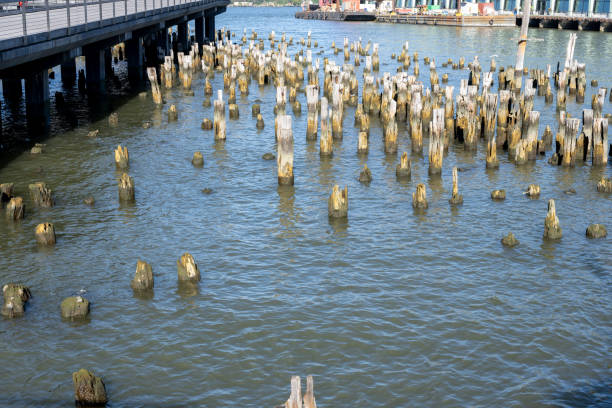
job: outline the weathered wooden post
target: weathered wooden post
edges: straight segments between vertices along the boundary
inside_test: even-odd
[[[154,67],[147,68],[147,73],[149,81],[150,81],[153,100],[155,104],[160,105],[162,104],[162,98],[160,89],[157,77],[157,73]]]
[[[579,119],[567,118],[565,122],[565,135],[563,145],[563,151],[562,166],[569,166],[573,167],[575,165],[576,157],[576,136],[578,132],[580,123]]]
[[[358,137],[358,148],[357,150],[358,154],[367,154],[369,149],[368,146],[368,136],[366,132],[359,132]]]
[[[328,102],[326,97],[321,98],[321,126],[320,149],[320,156],[331,156],[333,153],[333,140],[331,132],[329,120],[329,116],[331,116],[331,112],[328,107]]]
[[[537,153],[537,147],[538,133],[540,113],[536,111],[530,111],[527,121],[528,121],[527,129],[526,142],[526,152],[528,160],[535,160]]]
[[[429,175],[440,175],[443,161],[444,144],[443,140],[444,130],[444,108],[433,109],[433,120],[430,124],[431,127],[429,149]]]
[[[330,218],[346,218],[348,213],[348,187],[346,187],[341,191],[338,185],[334,185],[333,189],[328,201],[328,214]]]
[[[410,103],[410,115],[409,122],[410,126],[411,142],[411,148],[413,153],[422,153],[422,142],[423,142],[421,114],[422,108],[421,96],[420,92],[413,92]]]
[[[7,205],[5,210],[7,218],[11,220],[19,220],[24,218],[25,214],[25,205],[21,197],[11,197]]]
[[[173,60],[172,56],[165,56],[164,61],[163,68],[164,76],[163,74],[164,80],[164,85],[166,89],[171,89],[173,85],[173,77],[174,75],[173,70],[174,72],[173,65]]]
[[[3,298],[3,304],[0,310],[0,314],[5,317],[10,319],[23,316],[26,304],[32,296],[29,288],[21,284],[9,283],[2,286]]]
[[[407,152],[403,152],[400,158],[400,163],[396,167],[396,178],[401,180],[402,179],[410,179],[411,175],[411,162],[408,158]]]
[[[496,155],[497,143],[495,137],[496,111],[498,94],[490,93],[486,95],[486,102],[485,100],[486,107],[485,128],[484,132],[487,143],[486,168],[493,169],[499,167],[499,162]]]
[[[412,203],[413,208],[418,209],[425,209],[429,206],[428,205],[426,197],[426,189],[424,184],[420,183],[417,186],[416,190],[412,195],[413,200]]]
[[[610,146],[608,142],[608,119],[604,118],[595,118],[593,126],[593,137],[592,160],[593,166],[604,166],[608,163],[609,150]]]
[[[36,182],[28,186],[31,198],[37,206],[47,208],[52,207],[54,203],[52,191],[44,182]]]
[[[56,241],[56,237],[54,228],[53,224],[49,223],[42,223],[37,225],[35,229],[35,234],[36,240],[39,244],[48,246],[55,245]]]
[[[459,195],[458,184],[458,172],[457,167],[453,167],[452,176],[453,180],[452,191],[452,195],[450,199],[449,198],[449,203],[452,205],[459,205],[463,203],[463,197],[460,193]]]
[[[280,115],[277,117],[279,126],[278,135],[277,164],[278,185],[294,185],[293,162],[294,155],[293,148],[292,120],[290,116],[286,115]]]
[[[129,155],[127,147],[123,147],[119,144],[116,150],[115,148],[114,155],[115,159],[116,167],[120,169],[125,169],[129,167]]]
[[[144,261],[138,260],[137,265],[136,271],[133,279],[130,284],[132,289],[135,291],[141,291],[152,290],[154,287],[154,279],[151,265]]]
[[[340,84],[334,83],[332,93],[332,137],[335,139],[342,139],[343,133],[342,129],[343,107],[343,102],[341,94],[342,90],[342,86]]]
[[[176,106],[177,105],[171,104],[168,110],[168,122],[178,121],[178,112]]]
[[[548,202],[548,210],[545,222],[544,239],[555,240],[562,238],[562,229],[561,229],[558,217],[556,215],[555,202],[552,198]]]
[[[213,114],[215,140],[226,140],[226,129],[225,110],[225,106],[223,100],[223,91],[218,89],[218,98],[214,102],[214,116]]]
[[[384,136],[385,153],[392,154],[397,153],[398,143],[398,129],[397,124],[395,120],[396,107],[396,103],[394,100],[390,100],[388,109],[389,119],[387,124],[386,124],[384,133],[385,137]]]
[[[454,115],[454,103],[453,96],[454,86],[446,86],[444,91],[445,95],[444,113],[445,123],[445,130],[444,147],[446,151],[449,146],[451,140],[455,138],[454,131],[455,126]]]
[[[184,282],[199,282],[201,278],[200,272],[198,267],[194,260],[193,256],[190,253],[186,252],[177,260],[177,268],[178,280]]]
[[[123,173],[120,178],[118,182],[118,186],[119,200],[123,202],[133,202],[135,199],[134,184],[133,180],[127,173]]]

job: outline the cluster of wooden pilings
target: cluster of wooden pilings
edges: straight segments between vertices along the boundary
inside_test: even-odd
[[[326,58],[313,58],[311,33],[298,42],[304,47],[292,56],[287,52],[294,39],[270,33],[268,50],[263,39],[254,32],[247,38],[246,29],[239,44],[232,42],[229,32],[222,30],[213,44],[193,44],[189,53],[178,53],[176,61],[171,53],[161,66],[147,68],[153,101],[161,108],[164,104],[164,91],[179,87],[187,95],[193,95],[193,77],[202,75],[205,96],[203,107],[214,106],[213,118],[204,118],[201,126],[204,131],[213,131],[213,139],[221,143],[227,139],[226,102],[230,121],[239,119],[240,114],[236,100],[237,92],[246,97],[252,82],[261,87],[272,86],[276,88],[274,132],[277,148],[277,179],[280,186],[294,184],[294,147],[293,122],[302,110],[296,94],[305,92],[307,108],[305,139],[313,144],[318,138],[321,159],[333,155],[334,142],[343,140],[347,105],[355,108],[354,125],[358,130],[357,154],[367,156],[369,151],[370,125],[374,119],[381,121],[385,154],[398,156],[399,128],[405,129],[411,142],[411,154],[402,151],[396,169],[397,180],[411,178],[412,160],[427,160],[429,176],[441,177],[445,156],[451,147],[475,154],[481,144],[486,146],[484,167],[492,171],[499,168],[499,155],[506,154],[509,160],[519,166],[549,154],[548,164],[570,167],[583,163],[599,167],[607,165],[610,152],[608,137],[608,118],[602,114],[608,90],[601,87],[591,100],[591,107],[583,109],[581,118],[572,118],[565,110],[569,98],[584,104],[586,85],[586,67],[574,58],[575,35],[570,36],[565,63],[552,72],[552,68],[515,71],[513,67],[497,67],[495,60],[491,60],[489,70],[483,69],[477,56],[468,66],[467,78],[461,79],[456,96],[454,86],[442,85],[448,81],[448,75],[439,76],[435,61],[427,57],[423,59],[424,67],[429,68],[429,87],[421,80],[418,52],[410,55],[408,41],[391,57],[397,61],[396,73],[380,72],[379,45],[370,41],[363,47],[361,39],[351,43],[347,37],[343,42],[344,63],[340,65]],[[127,204],[136,200],[134,181],[128,174],[130,158],[127,147],[119,145],[114,152],[115,164],[120,173],[118,181],[118,199]],[[23,314],[31,294],[28,286],[11,283],[3,287],[4,302],[1,313],[9,318]],[[0,184],[0,197],[8,221],[17,222],[26,215],[23,198],[14,194],[13,183]],[[348,189],[334,185],[327,201],[329,218],[348,218],[349,200]],[[192,254],[184,253],[177,261],[178,283],[198,284],[202,276]],[[131,286],[135,292],[152,291],[154,284],[151,264],[139,260]],[[284,406],[288,408],[316,406],[310,376],[306,395],[301,399],[299,377],[292,377],[292,396]],[[63,300],[61,307],[62,317],[72,319],[87,317],[90,303],[80,296]],[[540,135],[540,112],[534,110],[534,100],[540,96],[548,104],[556,103],[556,128],[547,127]],[[560,239],[562,234],[554,200],[549,200],[544,226],[544,239]],[[33,205],[44,207],[55,205],[52,192],[42,181],[29,185]],[[48,222],[36,226],[35,237],[40,245],[54,245],[56,241],[54,226]],[[412,196],[414,210],[423,211],[428,208],[426,184],[418,184]],[[457,167],[452,169],[452,194],[449,198],[450,205],[459,206],[465,201],[459,190]],[[605,237],[605,227],[594,223],[586,230],[589,237]],[[612,193],[612,180],[603,177],[596,186],[599,192]],[[462,56],[456,62],[449,58],[441,66],[464,70],[466,63]],[[252,115],[257,117],[257,129],[264,129],[260,104],[253,104]],[[211,81],[215,75],[223,75],[223,89],[217,89],[216,96]],[[180,113],[174,104],[167,109],[169,123],[178,119]],[[204,156],[196,150],[191,161],[194,166],[204,167]],[[366,164],[360,175],[359,181],[371,182],[372,175]],[[539,185],[530,185],[526,194],[532,198],[540,197]],[[511,232],[501,243],[511,246],[519,243]],[[492,200],[505,199],[504,189],[491,192]],[[117,126],[118,116],[113,113],[108,123]],[[363,58],[365,63],[362,75],[356,74]],[[81,373],[83,377],[95,382],[91,373]],[[334,56],[342,51],[333,43]],[[288,103],[295,115],[288,115]],[[93,198],[85,201],[93,205]]]

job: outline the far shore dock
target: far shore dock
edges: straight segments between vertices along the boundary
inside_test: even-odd
[[[423,14],[379,13],[363,11],[330,11],[314,10],[296,12],[295,17],[301,19],[310,19],[340,21],[369,21],[387,23],[433,25],[467,27],[513,27],[521,24],[521,17],[510,14],[504,14],[492,16],[466,16]],[[607,32],[612,32],[612,18],[589,16],[560,14],[556,15],[540,15],[536,14],[531,16],[530,27],[596,31]]]

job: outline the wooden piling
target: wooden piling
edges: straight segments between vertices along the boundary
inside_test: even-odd
[[[42,223],[37,225],[35,229],[35,234],[36,240],[39,244],[47,246],[55,245],[56,241],[56,237],[54,228],[53,224],[49,223]]]
[[[52,191],[44,182],[36,182],[28,186],[31,197],[36,206],[48,208],[53,206],[54,202],[53,198]]]
[[[278,185],[294,185],[293,162],[294,153],[293,150],[293,145],[292,122],[291,117],[287,115],[281,115],[277,117],[279,126],[278,133],[277,167],[278,181]]]
[[[150,81],[153,100],[155,104],[160,105],[162,104],[162,98],[160,89],[157,77],[157,73],[154,67],[147,68],[147,73],[149,81]]]
[[[496,115],[497,99],[498,95],[491,93],[486,95],[486,114],[484,128],[485,126],[484,132],[487,143],[486,168],[490,169],[499,168],[499,162],[496,155],[497,149],[497,142],[495,136]]]
[[[565,122],[565,135],[563,145],[563,149],[562,166],[569,166],[573,167],[575,165],[576,157],[576,136],[578,132],[580,123],[579,119],[567,118]]]
[[[608,161],[610,146],[608,142],[608,119],[604,118],[595,118],[593,126],[593,136],[592,159],[592,166],[605,166]]]
[[[134,184],[133,180],[127,173],[123,173],[120,178],[118,182],[118,186],[119,200],[123,202],[133,202],[135,199]]]
[[[560,239],[562,236],[562,229],[561,229],[558,217],[556,215],[555,202],[552,198],[548,202],[548,210],[545,222],[544,237],[545,239],[554,240]]]
[[[328,201],[328,216],[331,218],[346,218],[348,214],[348,187],[345,186],[344,190],[340,190],[339,185],[334,185],[333,189]]]
[[[190,253],[186,252],[177,260],[177,273],[179,281],[188,282],[199,282],[201,278],[200,272],[198,267],[194,260],[193,256]]]
[[[431,127],[429,149],[429,175],[440,175],[443,162],[444,142],[443,140],[444,136],[444,109],[440,108],[433,110],[433,119],[430,125]]]
[[[5,212],[8,219],[13,220],[19,220],[24,218],[25,214],[25,205],[21,197],[11,197],[7,205]]]
[[[413,200],[412,203],[413,208],[418,209],[425,209],[429,206],[428,205],[426,197],[426,188],[424,184],[420,183],[416,186],[416,190],[412,195]]]
[[[214,102],[214,114],[213,118],[214,124],[214,136],[215,140],[226,140],[226,129],[225,110],[225,106],[223,100],[223,91],[218,89],[218,98]]]
[[[116,166],[117,168],[122,169],[127,169],[129,166],[129,155],[127,147],[122,147],[121,145],[117,145],[119,146],[114,150],[114,155]]]
[[[414,92],[412,95],[410,105],[410,115],[409,122],[410,126],[411,146],[412,152],[417,154],[422,152],[423,135],[422,132],[422,122],[421,118],[422,106],[421,96],[420,92]]]
[[[321,126],[320,149],[320,156],[331,156],[333,153],[333,140],[330,127],[329,118],[331,115],[331,111],[328,107],[328,102],[326,97],[321,98]]]

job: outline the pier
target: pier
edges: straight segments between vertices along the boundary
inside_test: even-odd
[[[159,62],[154,59],[160,48],[166,56],[170,52],[172,39],[168,32],[175,25],[175,41],[178,51],[187,51],[190,43],[188,23],[193,20],[195,24],[194,41],[200,44],[213,40],[215,36],[215,16],[225,11],[229,0],[88,0],[37,0],[20,6],[15,2],[0,2],[0,75],[5,100],[18,100],[23,94],[22,79],[25,83],[26,112],[41,112],[49,99],[48,70],[61,64],[62,83],[73,84],[77,75],[75,57],[85,56],[85,79],[87,91],[104,93],[106,76],[112,69],[111,47],[120,43],[125,43],[125,52],[130,80],[140,81],[144,78],[145,64],[156,67]]]
[[[316,10],[297,12],[294,17],[301,19],[309,19],[343,21],[371,21],[387,23],[434,25],[469,27],[507,27],[520,26],[522,19],[520,14],[516,16],[509,13],[488,16],[486,15],[476,15],[428,14],[381,13],[362,11],[329,11]],[[606,14],[595,14],[558,13],[554,14],[532,14],[528,26],[538,28],[548,28],[612,32],[612,17]]]

